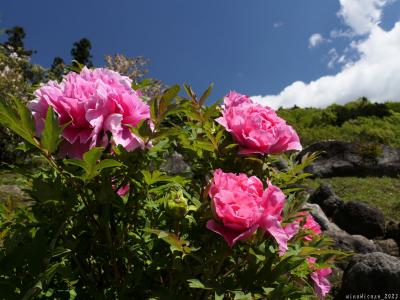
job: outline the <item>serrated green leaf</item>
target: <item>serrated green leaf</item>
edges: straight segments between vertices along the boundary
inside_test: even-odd
[[[26,107],[19,99],[12,97],[14,103],[17,108],[17,112],[8,104],[0,100],[0,122],[21,137],[31,144],[37,147],[38,146],[34,139],[34,128],[32,116],[30,111]]]
[[[188,279],[189,287],[192,288],[200,289],[211,290],[212,288],[207,287],[197,279]]]
[[[95,147],[83,154],[83,160],[85,163],[85,169],[87,172],[88,173],[92,173],[94,170],[98,160],[99,160],[104,150],[104,148],[102,147]]]
[[[174,233],[169,232],[161,230],[149,228],[144,228],[143,231],[157,235],[158,238],[161,239],[170,245],[170,248],[171,252],[177,251],[185,253],[189,253],[193,250],[188,246],[188,241],[182,239],[177,235]]]
[[[41,142],[42,145],[50,154],[55,152],[56,151],[61,140],[60,137],[62,131],[62,127],[59,124],[57,115],[54,112],[53,107],[49,106],[46,116],[44,129],[42,133]]]
[[[24,104],[17,98],[13,97],[13,100],[17,108],[18,113],[20,118],[22,127],[29,133],[33,136],[34,135],[35,127],[34,120],[31,111],[29,111],[25,104]]]
[[[202,106],[203,106],[206,100],[209,96],[211,93],[214,86],[214,83],[211,83],[209,87],[207,89],[202,95],[199,100],[199,105]]]

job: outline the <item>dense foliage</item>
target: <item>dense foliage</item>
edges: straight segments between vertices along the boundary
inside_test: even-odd
[[[279,156],[270,152],[298,149],[299,143],[294,131],[272,111],[253,104],[247,97],[237,94],[245,103],[233,104],[226,99],[224,110],[219,103],[203,106],[212,89],[208,89],[198,98],[189,86],[185,86],[187,97],[179,96],[180,86],[173,86],[151,100],[147,111],[141,102],[139,93],[125,85],[130,79],[105,71],[92,71],[85,69],[78,75],[72,74],[61,83],[52,83],[41,88],[35,101],[29,105],[36,118],[19,99],[0,105],[0,121],[25,140],[20,148],[42,157],[49,163],[31,173],[25,171],[30,187],[27,191],[33,199],[30,209],[17,208],[9,201],[0,206],[0,299],[262,299],[313,299],[315,294],[325,295],[329,289],[328,275],[333,262],[344,254],[329,249],[330,241],[324,237],[310,214],[301,208],[307,197],[296,185],[309,175],[300,172],[314,157],[309,157],[299,164],[284,154],[278,154],[289,162],[285,173],[273,167]],[[187,167],[172,172],[167,168],[172,157]],[[247,118],[241,111],[249,111],[250,107],[263,112]],[[142,88],[149,83],[143,80],[143,85],[133,84],[135,89]],[[140,114],[130,108],[140,107]],[[80,151],[71,151],[72,144]],[[239,123],[246,128],[239,131]]]
[[[324,109],[312,108],[303,108],[279,109],[278,114],[285,119],[294,127],[301,137],[303,144],[308,144],[322,140],[333,139],[337,140],[382,143],[397,147],[400,147],[400,128],[398,125],[400,121],[400,103],[393,102],[381,103],[371,103],[365,98],[348,103],[342,106],[334,104]]]

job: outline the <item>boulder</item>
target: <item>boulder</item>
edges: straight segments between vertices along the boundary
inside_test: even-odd
[[[400,222],[394,221],[395,220],[390,220],[386,225],[386,238],[390,238],[395,240],[400,247]]]
[[[385,221],[383,213],[377,208],[368,205],[362,202],[356,201],[349,201],[344,204],[341,208],[337,210],[333,216],[333,221],[342,229],[346,231],[351,234],[359,234],[364,236],[368,238],[372,238],[384,236],[385,230]]]
[[[394,239],[386,239],[384,240],[374,240],[374,243],[379,246],[382,250],[382,252],[386,253],[392,256],[396,256],[399,257],[400,255],[399,247]]]
[[[331,185],[323,183],[311,194],[308,201],[319,205],[328,217],[332,217],[335,212],[342,207],[344,203],[340,198],[336,196]]]
[[[363,143],[336,141],[327,141],[317,142],[309,146],[298,154],[297,159],[299,162],[307,153],[322,152],[311,165],[306,167],[305,171],[313,174],[318,177],[349,176],[386,176],[397,177],[400,173],[400,149],[390,147],[385,145],[370,143]]]
[[[161,165],[160,169],[170,175],[176,175],[189,172],[190,171],[190,167],[184,160],[183,156],[179,153],[175,152],[171,156],[167,157],[165,162]]]
[[[308,209],[311,211],[310,212],[316,221],[321,227],[321,230],[326,231],[326,230],[335,231],[340,231],[341,229],[335,224],[330,221],[324,212],[318,204],[309,203],[305,203],[302,208]]]
[[[329,230],[324,233],[329,236],[333,239],[334,243],[334,248],[347,252],[352,252],[364,254],[374,252],[379,252],[383,250],[372,241],[363,236],[359,235],[351,235],[346,232],[342,230]]]
[[[339,299],[347,299],[346,295],[357,293],[375,294],[382,293],[398,293],[400,290],[400,259],[384,253],[376,252],[363,254],[353,256],[343,274],[342,286]]]

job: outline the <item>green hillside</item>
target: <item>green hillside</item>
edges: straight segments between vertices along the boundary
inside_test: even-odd
[[[361,98],[355,101],[350,102],[345,105],[340,105],[334,104],[324,109],[312,108],[300,108],[296,107],[288,109],[279,109],[278,114],[294,127],[299,134],[303,145],[305,146],[317,141],[331,139],[347,141],[354,141],[382,143],[396,147],[400,147],[400,103],[396,102],[376,103],[371,103],[365,98]]]

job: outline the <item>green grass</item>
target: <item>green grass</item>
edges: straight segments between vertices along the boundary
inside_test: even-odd
[[[306,184],[313,188],[317,188],[322,183],[328,183],[332,185],[336,194],[343,200],[346,201],[353,200],[367,202],[369,205],[377,207],[381,209],[387,219],[392,218],[396,220],[400,220],[400,178],[378,177],[368,177],[364,178],[354,177],[334,177],[332,178],[324,178],[308,179]]]

